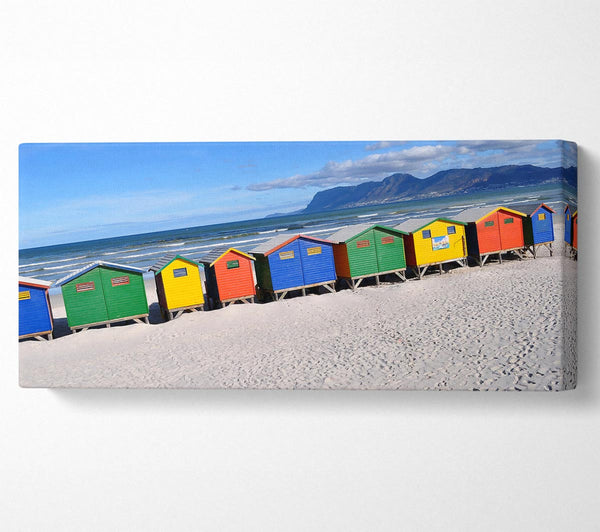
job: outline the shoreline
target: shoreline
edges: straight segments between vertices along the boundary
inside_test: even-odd
[[[555,256],[544,256],[451,270],[443,275],[429,274],[424,279],[361,287],[355,292],[346,289],[333,294],[308,295],[265,304],[237,305],[213,311],[186,314],[170,322],[156,323],[156,294],[152,278],[146,284],[152,325],[125,324],[63,336],[48,342],[26,341],[19,344],[21,387],[124,387],[293,389],[496,390],[556,390],[573,388],[576,384],[575,323],[563,316],[563,309],[575,309],[576,262],[563,256],[561,224],[555,224]],[[62,320],[60,308],[55,308],[55,319]]]

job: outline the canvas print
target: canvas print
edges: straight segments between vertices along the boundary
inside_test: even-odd
[[[389,141],[22,144],[19,148],[19,379],[22,387],[99,387],[526,391],[562,391],[576,387],[576,275],[578,250],[577,144],[561,140],[475,141]]]

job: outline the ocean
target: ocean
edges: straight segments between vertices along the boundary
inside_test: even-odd
[[[248,252],[263,242],[280,233],[293,235],[299,233],[325,239],[340,228],[348,225],[368,222],[392,226],[414,217],[437,216],[451,217],[464,209],[476,206],[527,203],[535,201],[544,202],[561,214],[566,201],[576,205],[576,191],[565,189],[553,183],[534,187],[519,187],[439,198],[406,201],[390,204],[345,209],[322,213],[288,215],[140,234],[19,250],[19,275],[54,282],[80,269],[92,262],[101,260],[146,269],[166,254],[178,254],[197,260],[217,246],[230,246]]]

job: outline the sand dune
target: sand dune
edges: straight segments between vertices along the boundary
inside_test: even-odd
[[[384,284],[330,294],[311,295],[267,304],[237,305],[216,311],[188,314],[168,323],[130,324],[66,335],[49,342],[20,342],[20,384],[27,387],[58,387],[303,388],[375,389],[556,390],[573,388],[576,382],[575,335],[576,262],[564,257],[561,239],[557,238],[553,258],[544,251],[537,259],[513,260],[477,267],[452,269],[449,273],[428,275],[422,280]],[[154,288],[148,287],[152,321],[158,321]],[[562,236],[562,226],[556,225],[556,235]],[[572,319],[562,321],[568,313]]]

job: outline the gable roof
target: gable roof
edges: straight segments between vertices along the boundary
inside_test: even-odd
[[[148,268],[148,271],[152,271],[156,274],[173,262],[174,260],[179,259],[193,264],[198,266],[197,262],[189,258],[187,258],[177,254],[170,254],[162,257],[154,264]]]
[[[478,207],[467,209],[454,216],[456,220],[467,223],[472,222],[477,222],[491,214],[500,210],[504,210],[522,217],[526,216],[526,213],[503,206],[493,207],[488,206],[486,207]]]
[[[19,284],[43,288],[48,288],[53,284],[50,282],[41,280],[22,276],[19,276]]]
[[[303,238],[317,242],[332,244],[330,240],[321,239],[301,234],[291,235],[278,235],[259,245],[250,252],[254,254],[261,254],[267,256],[272,253],[291,242],[299,238]]]
[[[342,228],[328,237],[328,240],[335,243],[340,243],[345,242],[359,236],[364,233],[372,229],[377,228],[384,230],[407,235],[408,233],[397,229],[379,224],[372,224],[365,223],[361,224],[350,225]]]
[[[231,247],[224,246],[220,246],[208,252],[208,253],[198,260],[199,263],[206,264],[212,266],[224,255],[231,251],[235,253],[243,256],[251,260],[255,260],[254,257],[235,248]]]
[[[72,280],[97,267],[101,266],[118,270],[126,271],[143,274],[146,270],[126,265],[124,265],[102,261],[95,261],[72,273],[56,281],[52,286],[61,286]]]
[[[425,227],[438,220],[452,224],[463,225],[467,225],[467,223],[453,219],[446,218],[442,217],[425,217],[421,218],[412,218],[404,221],[393,228],[407,233],[413,233]]]
[[[531,216],[538,210],[542,207],[553,213],[557,212],[544,203],[530,202],[528,203],[519,204],[508,206],[512,209],[523,212],[529,216]]]
[[[566,204],[566,205],[563,212],[567,213],[565,212],[569,211],[570,213],[571,209],[571,208],[569,204]]]

